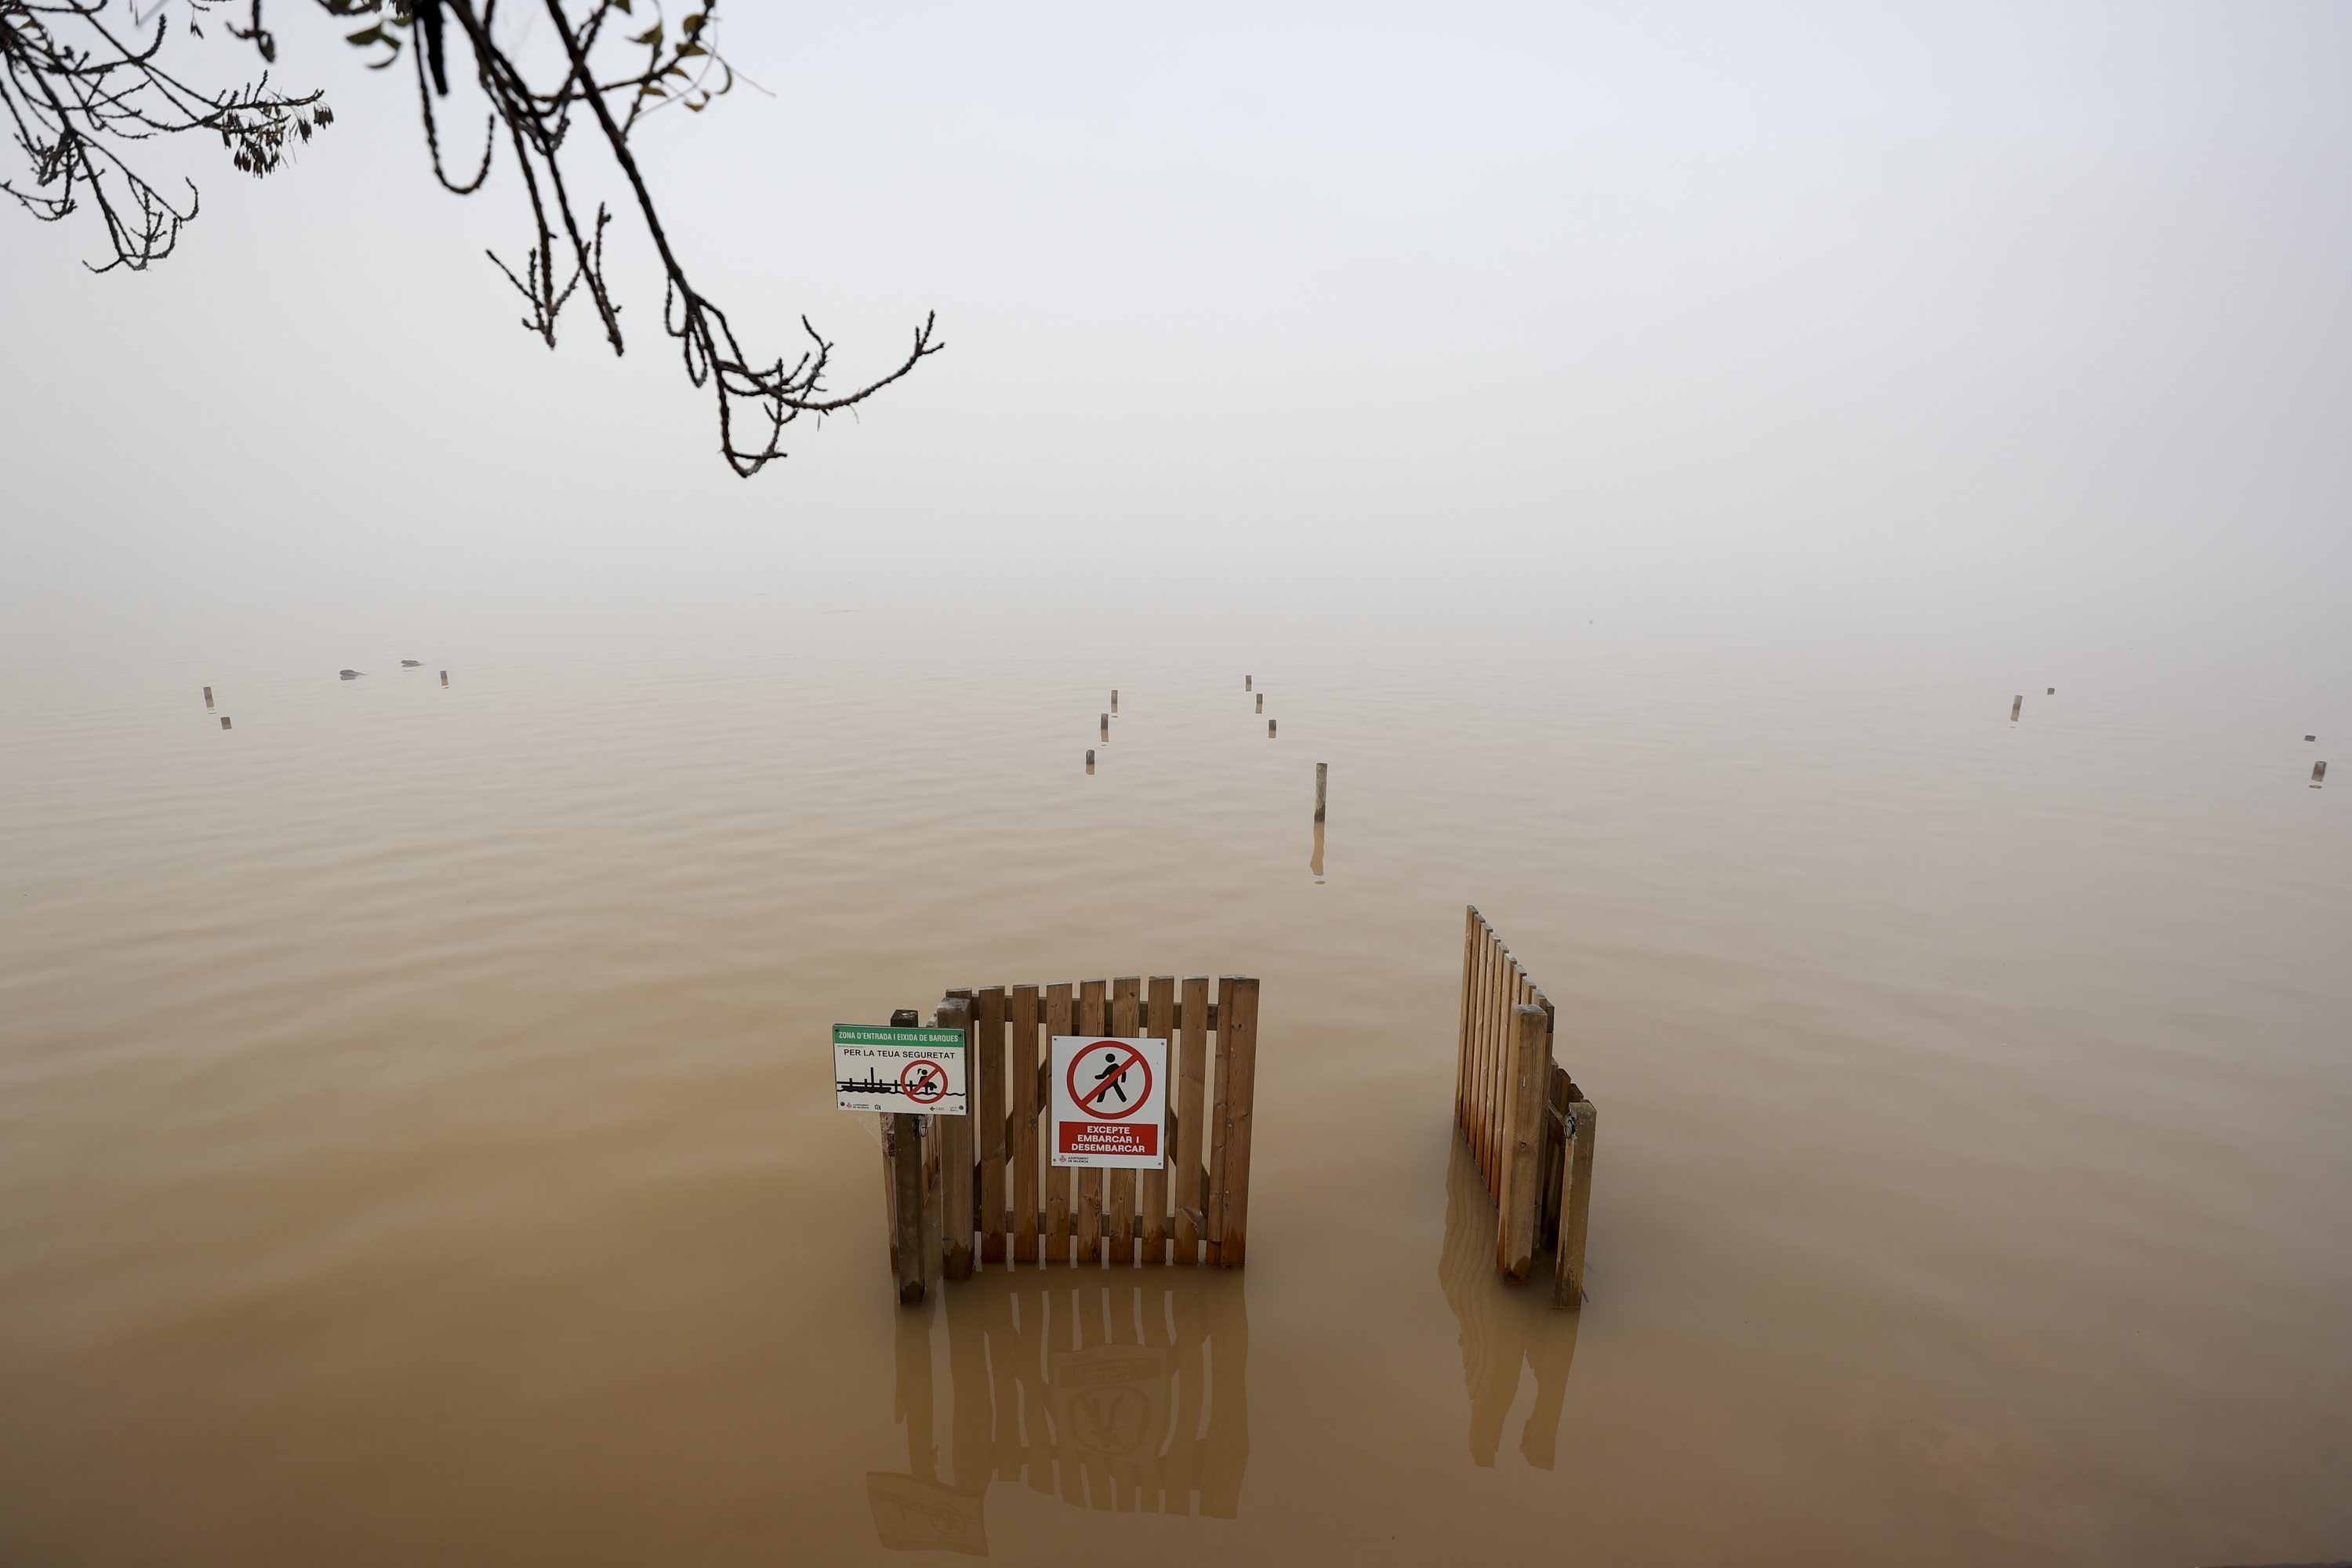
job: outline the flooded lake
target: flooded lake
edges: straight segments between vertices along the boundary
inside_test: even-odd
[[[3,742],[0,1370],[7,1556],[26,1562],[769,1563],[982,1551],[1006,1561],[1424,1561],[1551,1552],[1598,1563],[2305,1562],[2352,1540],[2342,1432],[2352,1376],[2345,798],[2306,776],[2348,715],[2341,667],[2305,679],[2095,637],[1594,614],[1482,629],[1475,613],[1265,621],[1139,607],[1119,636],[813,599],[782,584],[712,595],[701,614],[417,633],[260,627],[209,649],[47,663]],[[827,1026],[934,1006],[946,987],[1134,973],[1263,976],[1252,1245],[1247,1269],[989,1270],[912,1311],[894,1307],[872,1120],[832,1110]],[[1476,901],[1559,1005],[1559,1054],[1603,1110],[1583,1311],[1496,1278],[1492,1208],[1450,1128],[1464,903]],[[1312,871],[1314,764],[1330,767],[1322,878]]]
[[[528,206],[507,152],[474,198],[432,183],[409,67],[372,74],[332,18],[288,6],[274,81],[331,92],[335,123],[262,184],[191,149],[204,214],[152,272],[89,274],[98,229],[0,214],[0,1563],[61,1568],[734,1568],[989,1558],[1006,1563],[2183,1568],[2352,1560],[2352,529],[2351,11],[2093,5],[2055,10],[755,7],[726,23],[743,89],[634,141],[673,241],[761,363],[824,331],[838,391],[890,368],[933,310],[945,351],[746,483],[659,329],[663,278],[619,176],[597,164],[568,196],[583,225],[607,200],[623,360],[580,302],[550,353],[482,252],[527,270]],[[1261,981],[1246,1268],[996,1269],[896,1306],[875,1118],[835,1110],[830,1036],[968,987],[1237,973]],[[1583,1310],[1496,1278],[1494,1209],[1452,1126],[1465,907],[1476,905],[1558,1008],[1557,1055],[1600,1111]],[[460,69],[441,144],[464,178],[483,110]],[[251,46],[213,37],[199,79],[253,69]]]

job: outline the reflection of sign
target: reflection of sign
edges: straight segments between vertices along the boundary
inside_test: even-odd
[[[1157,1457],[1166,1436],[1171,1377],[1169,1352],[1165,1348],[1128,1345],[1102,1345],[1049,1354],[1051,1408],[1056,1437],[1066,1450],[1112,1460]]]
[[[1076,1036],[1053,1038],[1054,1131],[1051,1163],[1062,1166],[1157,1169],[1162,1166],[1167,1042],[1160,1039]]]
[[[837,1109],[866,1111],[913,1111],[934,1115],[966,1115],[965,1037],[961,1030],[835,1025],[834,1037]]]
[[[984,1492],[961,1492],[909,1475],[869,1472],[867,1477],[869,1499],[880,1542],[885,1548],[904,1551],[945,1550],[987,1556],[983,1510]]]

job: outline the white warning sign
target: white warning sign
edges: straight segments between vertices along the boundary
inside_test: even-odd
[[[837,1109],[952,1116],[967,1115],[965,1040],[961,1030],[838,1025],[833,1028]]]
[[[1165,1161],[1164,1109],[1167,1101],[1166,1040],[1077,1036],[1053,1037],[1051,1066],[1054,1129],[1050,1163],[1058,1166],[1158,1169]]]

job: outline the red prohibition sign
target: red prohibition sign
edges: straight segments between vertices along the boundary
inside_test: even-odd
[[[928,1105],[936,1102],[946,1095],[948,1080],[947,1075],[937,1061],[919,1059],[907,1064],[900,1074],[900,1088],[908,1100],[917,1104]]]
[[[1074,1054],[1066,1077],[1070,1095],[1080,1110],[1089,1117],[1109,1121],[1119,1120],[1138,1110],[1150,1100],[1152,1088],[1152,1069],[1139,1049],[1124,1040],[1099,1039]],[[1123,1083],[1129,1073],[1139,1067],[1143,1074],[1142,1090],[1120,1110],[1104,1110],[1094,1102]],[[1080,1090],[1078,1068],[1093,1057],[1099,1047],[1107,1058],[1091,1093]],[[1113,1060],[1119,1052],[1125,1052],[1126,1061]]]

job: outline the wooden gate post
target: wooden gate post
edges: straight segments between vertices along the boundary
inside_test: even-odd
[[[964,1279],[972,1273],[974,1217],[972,1114],[982,1102],[975,1060],[974,1004],[971,997],[951,995],[941,1003],[935,1016],[936,1027],[961,1031],[965,1039],[966,1116],[930,1116],[929,1121],[940,1163],[941,1273],[943,1279]]]
[[[1254,1089],[1259,983],[1256,978],[1229,974],[1220,980],[1216,1100],[1218,1116],[1211,1175],[1213,1209],[1211,1217],[1215,1262],[1227,1268],[1244,1266],[1249,1179],[1254,1125]]]
[[[1498,1231],[1498,1265],[1513,1283],[1526,1282],[1532,1271],[1538,1220],[1542,1206],[1540,1179],[1545,1152],[1544,1119],[1551,1077],[1549,1019],[1544,1007],[1523,1003],[1516,1007],[1516,1033],[1506,1086],[1505,1119],[1507,1133]]]
[[[1563,1165],[1555,1308],[1572,1310],[1580,1307],[1582,1300],[1586,1243],[1596,1129],[1596,1110],[1589,1100],[1579,1100],[1569,1107],[1570,1145]]]
[[[924,1299],[925,1249],[922,1220],[924,1201],[921,1141],[917,1130],[917,1116],[907,1112],[892,1112],[887,1117],[886,1152],[892,1176],[892,1208],[894,1219],[894,1257],[899,1300],[903,1305],[919,1304]]]

